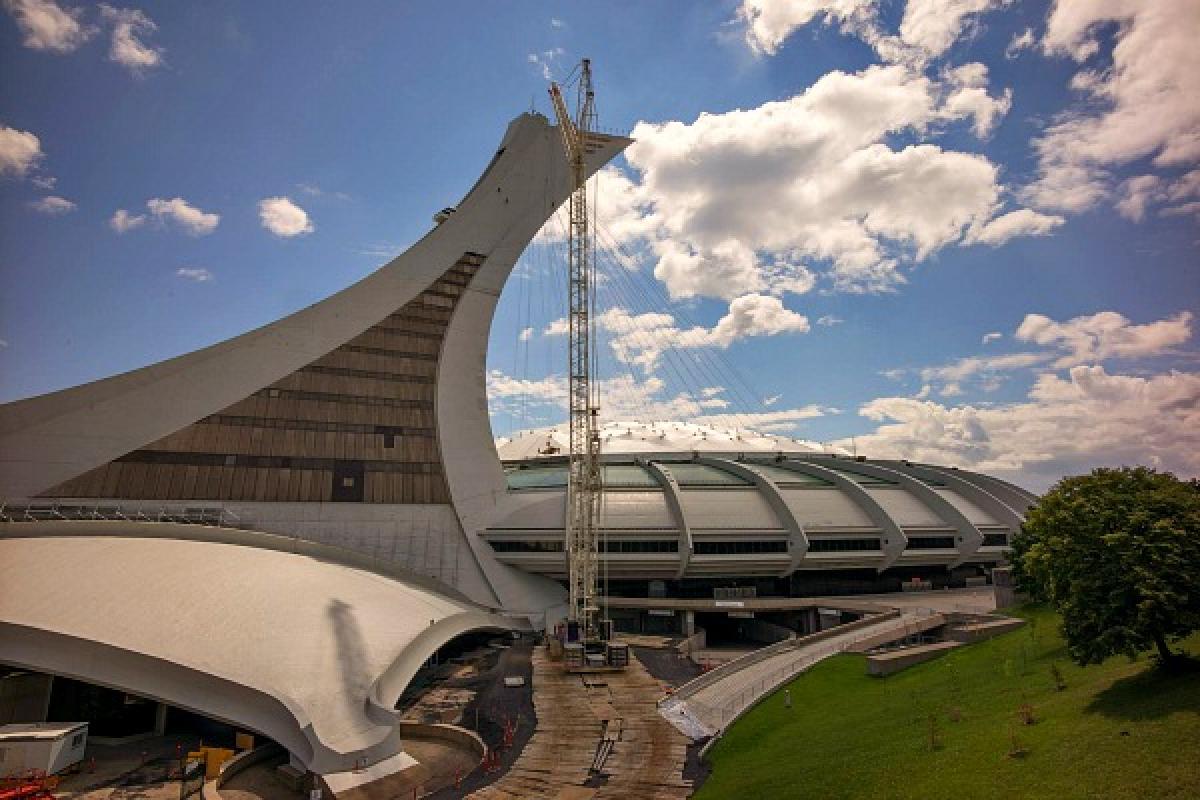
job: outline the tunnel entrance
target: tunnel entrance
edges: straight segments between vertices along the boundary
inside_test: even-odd
[[[745,649],[756,649],[789,638],[797,632],[794,628],[786,626],[774,618],[780,615],[756,614],[752,612],[696,612],[696,626],[706,632],[706,648],[731,647]]]

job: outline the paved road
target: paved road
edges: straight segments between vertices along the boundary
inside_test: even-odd
[[[890,593],[866,595],[855,595],[853,599],[902,610],[929,609],[942,613],[954,612],[979,613],[990,613],[996,610],[994,587],[987,586],[961,589],[903,593]]]

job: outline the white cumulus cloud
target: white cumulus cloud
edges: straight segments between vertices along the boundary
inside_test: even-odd
[[[1037,42],[1037,38],[1032,28],[1026,28],[1023,32],[1014,36],[1007,46],[1005,52],[1005,57],[1010,60],[1018,57],[1020,53],[1033,47]]]
[[[219,225],[220,216],[215,213],[205,212],[191,205],[180,196],[169,200],[161,198],[151,198],[146,205],[150,212],[161,222],[170,221],[182,228],[188,234],[198,236],[211,233]],[[109,223],[116,227],[115,214],[113,219]]]
[[[624,308],[613,307],[600,314],[596,320],[598,327],[609,335],[609,345],[618,361],[639,366],[649,373],[657,367],[665,351],[708,347],[727,348],[735,342],[745,338],[809,332],[810,326],[807,318],[784,307],[781,300],[774,296],[750,294],[735,298],[727,311],[712,328],[697,325],[681,329],[672,314],[659,312],[632,314]]]
[[[874,0],[800,0],[794,3],[787,0],[743,0],[738,10],[738,16],[746,23],[746,40],[752,49],[769,55],[774,54],[793,31],[808,24],[814,20],[830,22],[845,22],[855,17],[866,18],[873,14]]]
[[[877,398],[863,405],[858,413],[880,424],[872,434],[856,437],[858,452],[874,457],[902,458],[976,469],[1008,477],[1039,491],[1064,474],[1077,474],[1099,466],[1145,464],[1191,476],[1200,475],[1200,375],[1174,371],[1145,377],[1110,374],[1101,366],[1075,366],[1064,376],[1041,374],[1023,401],[986,407],[967,405],[954,407],[927,400],[898,397]]]
[[[1055,361],[1054,366],[1060,368],[1086,363],[1092,363],[1111,358],[1125,358],[1156,355],[1185,342],[1190,338],[1193,314],[1187,310],[1151,323],[1137,325],[1115,311],[1104,311],[1093,315],[1076,317],[1065,322],[1058,322],[1041,314],[1028,314],[1015,333],[1015,339],[1056,348],[1066,352]]]
[[[157,25],[142,11],[135,9],[122,9],[101,3],[100,8],[103,17],[112,27],[111,43],[109,59],[137,74],[161,65],[163,49],[148,44],[143,40],[157,31]]]
[[[30,203],[30,206],[41,213],[53,216],[63,215],[76,209],[77,205],[73,201],[54,195],[49,195]]]
[[[3,6],[13,17],[24,37],[23,44],[28,48],[59,53],[68,53],[75,50],[95,33],[96,29],[81,23],[82,9],[61,7],[52,0],[3,0]]]
[[[569,325],[567,319],[564,317],[551,321],[543,331],[543,336],[563,336],[569,334]]]
[[[135,215],[124,209],[118,209],[109,220],[110,227],[116,232],[121,234],[137,228],[143,225],[147,219],[146,215],[142,214]]]
[[[1169,215],[1178,213],[1181,208],[1185,210],[1189,199],[1200,197],[1200,169],[1194,169],[1174,180],[1169,180],[1153,174],[1144,174],[1131,177],[1123,181],[1118,191],[1118,199],[1114,206],[1121,215],[1136,222],[1140,222],[1152,206],[1167,206],[1160,209],[1159,213]],[[1180,203],[1184,205],[1171,205]]]
[[[981,14],[1005,5],[1008,0],[907,0],[897,32],[886,31],[880,17],[881,3],[876,0],[742,0],[737,15],[744,22],[746,43],[757,53],[773,55],[793,32],[813,22],[838,26],[842,33],[860,38],[887,61],[908,63],[917,66],[943,55],[958,40],[973,31]]]
[[[1109,180],[1113,169],[1142,158],[1161,169],[1197,164],[1200,159],[1200,50],[1200,10],[1194,0],[1114,0],[1110,2],[1060,2],[1051,10],[1041,47],[1047,55],[1068,57],[1082,65],[1071,85],[1085,95],[1084,101],[1055,120],[1034,143],[1039,159],[1039,177],[1024,190],[1024,199],[1037,207],[1076,211],[1090,207],[1110,193]],[[1105,37],[1114,25],[1112,52],[1104,54],[1101,36]],[[1137,215],[1137,200],[1122,207],[1122,214]]]
[[[40,141],[35,134],[0,125],[0,176],[11,175],[19,178],[25,176],[43,157]]]
[[[259,215],[263,227],[277,236],[287,238],[311,233],[316,230],[307,213],[286,196],[265,198],[259,204]]]
[[[916,371],[923,382],[944,387],[953,387],[952,393],[961,393],[965,382],[979,379],[985,389],[997,387],[1002,373],[1025,369],[1064,369],[1083,364],[1095,364],[1112,359],[1159,356],[1170,352],[1190,339],[1193,313],[1186,311],[1145,324],[1136,324],[1115,311],[1102,311],[1060,322],[1041,314],[1027,314],[1013,334],[1013,340],[1042,346],[1040,350],[964,357],[943,365],[924,367]],[[1004,338],[1000,332],[990,332],[981,337],[984,345]],[[906,374],[907,370],[894,370],[888,376],[898,380]]]
[[[982,155],[953,151],[926,142],[896,149],[887,140],[902,132],[921,134],[946,121],[966,121],[989,128],[1007,103],[1004,97],[985,103],[986,68],[972,64],[952,71],[944,81],[936,81],[901,66],[874,66],[854,74],[830,72],[797,96],[751,109],[701,115],[693,122],[638,123],[626,156],[637,177],[637,190],[626,187],[619,224],[628,236],[648,243],[656,273],[673,297],[711,296],[729,300],[748,293],[773,294],[811,289],[816,265],[827,264],[826,276],[835,288],[852,291],[884,291],[905,281],[902,268],[962,239],[967,230],[983,227],[1001,208],[997,167]]]
[[[750,294],[734,299],[730,304],[728,313],[719,320],[712,330],[711,337],[714,344],[725,347],[742,338],[757,336],[771,336],[784,333],[807,333],[811,328],[805,316],[785,308],[778,297]]]
[[[709,390],[669,392],[666,384],[661,378],[652,375],[642,379],[626,374],[598,381],[601,421],[640,419],[670,420],[741,429],[748,427],[760,430],[793,430],[804,421],[829,414],[839,413],[837,409],[822,407],[814,404],[790,409],[744,413],[723,412],[713,413],[712,409],[724,409],[730,404]],[[487,373],[487,389],[490,412],[528,416],[530,406],[548,414],[545,421],[562,420],[567,404],[567,382],[564,376],[554,375],[536,379],[516,378],[494,368]]]
[[[998,216],[969,232],[964,241],[968,243],[980,243],[998,247],[1016,236],[1038,236],[1048,234],[1063,224],[1065,220],[1062,216],[1045,214],[1028,209],[1019,209]]]
[[[978,15],[1004,5],[1004,0],[908,0],[899,29],[901,39],[907,44],[918,47],[930,56],[939,56],[945,52],[970,29]]]

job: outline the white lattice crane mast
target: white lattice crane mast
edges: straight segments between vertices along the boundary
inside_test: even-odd
[[[597,532],[601,494],[598,433],[597,428],[598,400],[591,378],[594,355],[592,334],[594,246],[589,218],[586,189],[587,170],[585,161],[589,145],[589,136],[595,125],[594,95],[589,59],[583,59],[577,86],[576,115],[572,119],[559,84],[552,82],[549,91],[571,171],[573,190],[569,200],[569,233],[568,238],[569,280],[568,343],[570,445],[567,496],[566,550],[569,580],[569,622],[576,624],[579,640],[598,639],[597,569],[598,561]]]

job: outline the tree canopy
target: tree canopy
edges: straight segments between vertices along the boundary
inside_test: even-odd
[[[1029,511],[1023,530],[1014,540],[1012,559],[1017,586],[1037,599],[1049,602],[1061,615],[1070,658],[1082,665],[1097,663],[1116,653],[1131,656],[1155,646],[1164,664],[1175,660],[1168,643],[1200,628],[1200,485],[1144,467],[1096,470],[1089,475],[1063,478]]]

